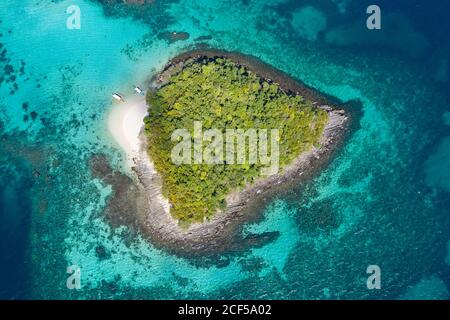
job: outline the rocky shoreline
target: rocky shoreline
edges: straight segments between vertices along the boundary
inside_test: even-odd
[[[137,177],[134,190],[136,204],[127,214],[135,214],[137,228],[142,235],[150,240],[155,246],[183,256],[214,255],[225,252],[246,250],[251,247],[260,246],[279,236],[276,232],[243,236],[241,230],[244,223],[259,220],[262,216],[263,208],[270,199],[302,181],[309,178],[327,164],[333,152],[341,145],[350,125],[351,119],[348,112],[332,103],[321,95],[255,58],[239,54],[212,50],[196,50],[176,56],[163,70],[152,78],[151,87],[156,89],[167,83],[171,76],[183,69],[183,65],[202,59],[225,57],[254,72],[266,81],[278,83],[283,91],[289,94],[299,94],[308,99],[313,101],[315,106],[328,112],[329,118],[320,141],[320,147],[302,154],[280,173],[266,178],[261,178],[256,182],[240,191],[233,191],[227,198],[227,208],[208,221],[192,224],[186,228],[180,227],[177,220],[169,214],[170,203],[161,195],[161,178],[155,170],[147,152],[145,136],[141,132],[141,154],[133,159],[135,165],[133,169]],[[119,203],[131,201],[129,199],[115,200]]]

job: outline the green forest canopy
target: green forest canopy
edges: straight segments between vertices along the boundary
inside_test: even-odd
[[[202,121],[203,130],[214,128],[224,131],[226,129],[278,129],[280,136],[279,144],[280,156],[280,167],[287,165],[301,153],[309,150],[318,143],[328,117],[326,112],[313,106],[311,102],[304,99],[300,96],[290,96],[283,92],[277,84],[268,82],[260,78],[254,73],[226,58],[216,58],[196,61],[186,65],[178,74],[172,75],[168,83],[155,92],[149,91],[146,96],[150,114],[145,119],[145,131],[148,138],[148,152],[163,180],[162,191],[171,204],[171,214],[181,222],[186,224],[203,221],[225,207],[227,194],[252,182],[260,176],[261,164],[187,164],[175,165],[171,159],[171,150],[177,143],[170,140],[174,130],[185,128],[192,133],[195,121]]]

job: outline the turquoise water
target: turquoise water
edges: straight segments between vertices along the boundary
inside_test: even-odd
[[[383,16],[383,31],[366,31],[365,24],[367,2],[354,0],[312,1],[158,1],[146,11],[137,11],[127,6],[105,7],[95,1],[13,1],[2,1],[0,5],[0,168],[0,241],[1,265],[0,298],[139,298],[143,299],[180,298],[351,299],[417,298],[448,299],[450,280],[450,179],[450,113],[449,103],[450,44],[447,39],[450,24],[445,21],[448,4],[434,0],[435,5],[423,6],[420,1],[379,1]],[[123,170],[123,154],[108,133],[106,119],[111,105],[110,92],[117,91],[129,96],[133,85],[142,83],[173,56],[192,47],[201,36],[211,36],[206,42],[213,47],[251,54],[311,86],[344,102],[357,100],[355,113],[361,115],[354,131],[339,154],[314,180],[280,196],[267,206],[260,222],[245,226],[243,232],[278,231],[280,236],[268,244],[242,253],[230,253],[202,265],[161,251],[125,228],[112,229],[102,213],[112,188],[91,176],[88,163],[92,154],[105,153],[118,170]],[[368,290],[366,268],[374,263],[382,269],[382,290]],[[81,30],[67,30],[65,10],[74,3],[81,8]],[[74,264],[81,268],[82,290],[68,290],[66,267]],[[166,31],[183,31],[191,34],[188,40],[170,43],[159,35]]]

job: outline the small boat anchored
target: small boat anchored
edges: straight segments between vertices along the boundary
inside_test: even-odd
[[[119,94],[117,93],[113,93],[112,96],[116,101],[121,102],[125,102],[124,98]]]
[[[137,94],[144,95],[144,92],[140,87],[136,86],[135,85],[134,90]]]

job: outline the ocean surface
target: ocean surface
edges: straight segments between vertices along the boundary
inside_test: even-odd
[[[105,6],[98,1],[1,0],[0,8],[0,299],[161,299],[165,298],[304,299],[449,299],[450,284],[450,7],[449,1],[397,0],[316,0],[312,1],[266,0],[189,0],[155,1],[144,9],[122,4]],[[277,231],[280,236],[262,247],[227,254],[202,264],[164,252],[124,227],[112,229],[103,212],[112,188],[92,176],[88,160],[96,153],[106,154],[117,170],[126,171],[123,153],[107,131],[107,116],[112,106],[111,91],[131,95],[134,84],[142,84],[170,58],[200,43],[213,47],[253,55],[312,87],[344,102],[353,102],[357,119],[354,130],[329,165],[312,180],[277,198],[265,208],[261,222],[245,225],[243,232]],[[366,9],[371,3],[381,7],[382,30],[366,29]],[[366,285],[368,265],[378,265],[381,270],[381,290],[369,290]],[[78,265],[81,272],[81,290],[67,289],[67,266]],[[81,14],[81,29],[68,29],[66,9],[77,4]],[[189,32],[189,39],[173,42],[166,39],[163,32]]]

